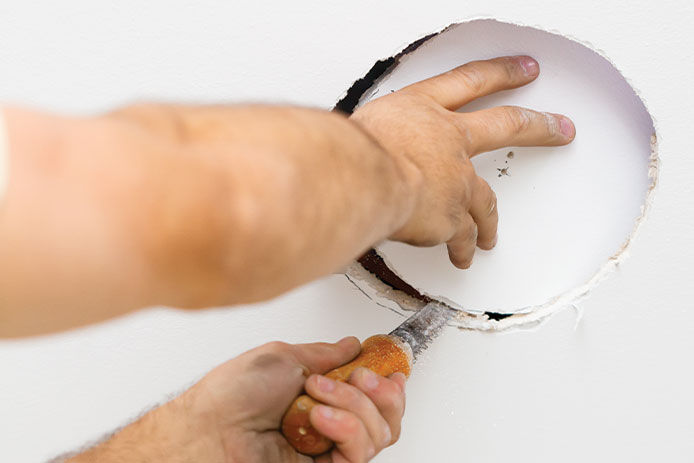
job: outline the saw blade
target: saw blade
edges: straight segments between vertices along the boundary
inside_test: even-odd
[[[397,337],[404,341],[411,347],[414,360],[419,356],[440,333],[445,325],[456,315],[457,311],[443,304],[436,302],[429,302],[422,308],[392,331],[389,334]]]

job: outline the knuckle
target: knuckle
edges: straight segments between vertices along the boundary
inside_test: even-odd
[[[396,386],[386,394],[384,394],[382,401],[383,402],[380,408],[385,410],[394,411],[399,413],[403,410],[404,406],[404,394],[395,390],[400,388]]]
[[[505,75],[504,76],[507,81],[512,82],[517,80],[521,69],[516,59],[509,57],[505,57],[500,59],[502,66],[501,66]]]
[[[279,357],[283,356],[285,354],[289,353],[291,349],[291,345],[280,341],[273,341],[265,344],[260,347],[260,350],[267,353],[266,355],[273,355]]]
[[[467,269],[471,266],[472,260],[467,253],[463,254],[464,255],[452,253],[449,252],[449,258],[452,264],[456,267],[460,269]]]
[[[419,247],[433,247],[445,242],[449,239],[452,234],[453,225],[440,226],[433,230],[420,233],[417,239],[406,240],[406,243]]]
[[[473,243],[477,240],[478,234],[478,229],[477,224],[473,223],[467,227],[464,233],[465,241],[467,243],[473,242]]]
[[[381,98],[388,99],[390,104],[397,105],[396,107],[401,108],[408,105],[429,105],[434,101],[428,92],[432,89],[428,86],[420,85],[422,86],[410,86],[403,88]],[[375,102],[372,101],[366,104],[371,104]]]
[[[263,346],[263,347],[268,350],[273,351],[285,351],[289,346],[288,344],[281,341],[272,341],[267,343]]]
[[[355,383],[345,384],[343,382],[342,395],[345,405],[345,407],[351,410],[362,410],[368,407],[369,398],[359,389],[353,384]]]
[[[276,367],[280,367],[287,362],[284,356],[274,353],[262,353],[251,361],[250,365],[252,369],[254,368],[262,370],[265,370]]]
[[[337,417],[345,433],[353,436],[360,432],[361,423],[357,417],[352,413],[345,411],[340,411]]]
[[[398,398],[400,396],[405,394],[399,384],[395,380],[388,378],[384,378],[382,386],[383,389],[386,393]]]
[[[486,205],[487,217],[493,216],[492,215],[497,212],[497,198],[495,192],[491,188],[487,186],[487,192],[488,190]]]
[[[255,356],[250,359],[247,368],[247,373],[254,373],[250,377],[255,378],[255,388],[260,389],[271,386],[272,380],[265,385],[265,380],[259,382],[257,378],[265,378],[268,380],[274,375],[282,375],[286,377],[287,381],[293,381],[303,375],[302,383],[308,374],[308,370],[294,360],[292,356],[276,352],[271,352],[260,350]]]
[[[459,67],[450,71],[453,77],[460,81],[472,92],[476,94],[482,92],[486,84],[486,77],[484,74],[475,63],[469,63],[469,64]]]
[[[519,134],[529,129],[532,121],[532,118],[529,112],[523,108],[515,106],[506,106],[504,109],[505,121],[512,132]]]

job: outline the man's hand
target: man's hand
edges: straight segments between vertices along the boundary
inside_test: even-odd
[[[539,75],[539,64],[528,56],[518,56],[469,63],[435,77],[414,84],[368,103],[353,114],[352,118],[366,130],[392,155],[414,165],[420,176],[419,189],[414,210],[405,224],[392,235],[391,239],[421,246],[447,243],[451,262],[459,268],[468,268],[471,264],[475,248],[490,249],[496,245],[498,214],[495,195],[485,180],[476,175],[470,159],[478,154],[507,146],[550,146],[567,144],[575,137],[575,128],[567,117],[516,107],[500,107],[469,113],[458,113],[453,111],[480,97],[527,84]]]
[[[87,462],[156,461],[176,462],[309,463],[360,463],[368,461],[381,450],[398,440],[405,403],[405,376],[399,373],[383,378],[363,368],[355,371],[347,384],[336,382],[320,375],[352,360],[359,352],[360,346],[357,338],[346,338],[335,344],[321,343],[293,345],[277,342],[267,344],[245,353],[216,368],[190,389],[171,402],[149,413],[105,442],[69,460],[73,463]],[[310,417],[312,425],[320,432],[337,443],[330,453],[313,459],[295,452],[279,431],[281,418],[290,404],[304,388],[309,395],[327,405],[315,407]]]

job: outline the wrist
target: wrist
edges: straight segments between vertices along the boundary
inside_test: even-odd
[[[172,461],[191,462],[195,461],[214,462],[225,462],[225,443],[217,421],[216,416],[213,412],[208,412],[209,408],[201,405],[201,400],[197,394],[197,388],[193,387],[180,396],[156,410],[160,413],[158,419],[168,424],[166,438],[170,438],[169,447],[182,457],[178,460],[166,459],[161,461]],[[175,455],[166,455],[170,458]]]
[[[405,225],[412,215],[416,205],[417,200],[420,196],[420,192],[423,184],[423,174],[419,167],[408,157],[401,151],[398,155],[391,154],[399,170],[403,179],[404,188],[405,192],[402,196],[404,201],[400,220],[397,225],[392,231],[393,233]]]
[[[421,170],[406,154],[403,150],[390,149],[378,140],[356,114],[348,118],[358,130],[371,141],[371,142],[393,166],[395,172],[393,186],[392,195],[396,200],[395,212],[388,236],[400,229],[410,218],[415,208],[423,183],[423,175]]]

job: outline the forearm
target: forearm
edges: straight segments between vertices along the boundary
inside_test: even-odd
[[[132,239],[131,203],[143,190],[136,185],[146,183],[134,174],[143,167],[134,160],[142,157],[137,153],[120,151],[108,125],[98,119],[62,117],[19,108],[4,108],[9,142],[10,171],[8,188],[0,212],[0,336],[22,336],[64,329],[114,316],[146,300],[148,291],[145,267],[138,259],[137,243]]]
[[[184,164],[193,159],[201,173],[196,181],[187,166],[182,181],[192,185],[184,189],[173,182],[166,186],[168,209],[173,216],[142,234],[151,240],[143,245],[158,281],[166,285],[158,290],[156,302],[182,307],[194,307],[251,302],[262,300],[340,268],[374,243],[387,237],[405,221],[414,204],[419,172],[406,160],[388,154],[356,125],[343,116],[323,111],[290,107],[254,106],[219,107],[139,106],[115,113],[113,119],[133,122],[164,134],[184,149]]]
[[[320,111],[291,108],[250,107],[229,110],[228,119],[230,127],[227,139],[212,143],[204,150],[209,153],[219,150],[215,157],[231,159],[221,164],[228,187],[228,204],[222,208],[231,212],[228,226],[214,250],[224,250],[226,269],[220,273],[221,299],[233,302],[258,301],[278,294],[297,285],[339,269],[374,243],[387,237],[403,224],[414,205],[417,171],[403,159],[398,159],[385,152],[352,122],[341,116]],[[186,305],[196,305],[195,301],[180,301]]]
[[[405,160],[387,153],[346,117],[317,110],[260,106],[218,107],[148,106],[132,107],[98,118],[65,118],[16,109],[7,111],[12,167],[10,183],[0,217],[0,337],[41,333],[100,320],[140,307],[161,304],[183,307],[222,305],[262,300],[342,267],[370,245],[388,236],[404,222],[413,206],[418,179],[417,170]]]
[[[102,442],[78,453],[57,458],[54,463],[112,463],[145,462],[192,463],[198,462],[221,463],[225,462],[218,432],[214,427],[206,425],[206,420],[196,417],[193,410],[179,397],[164,405],[148,412],[136,421],[119,430]]]

